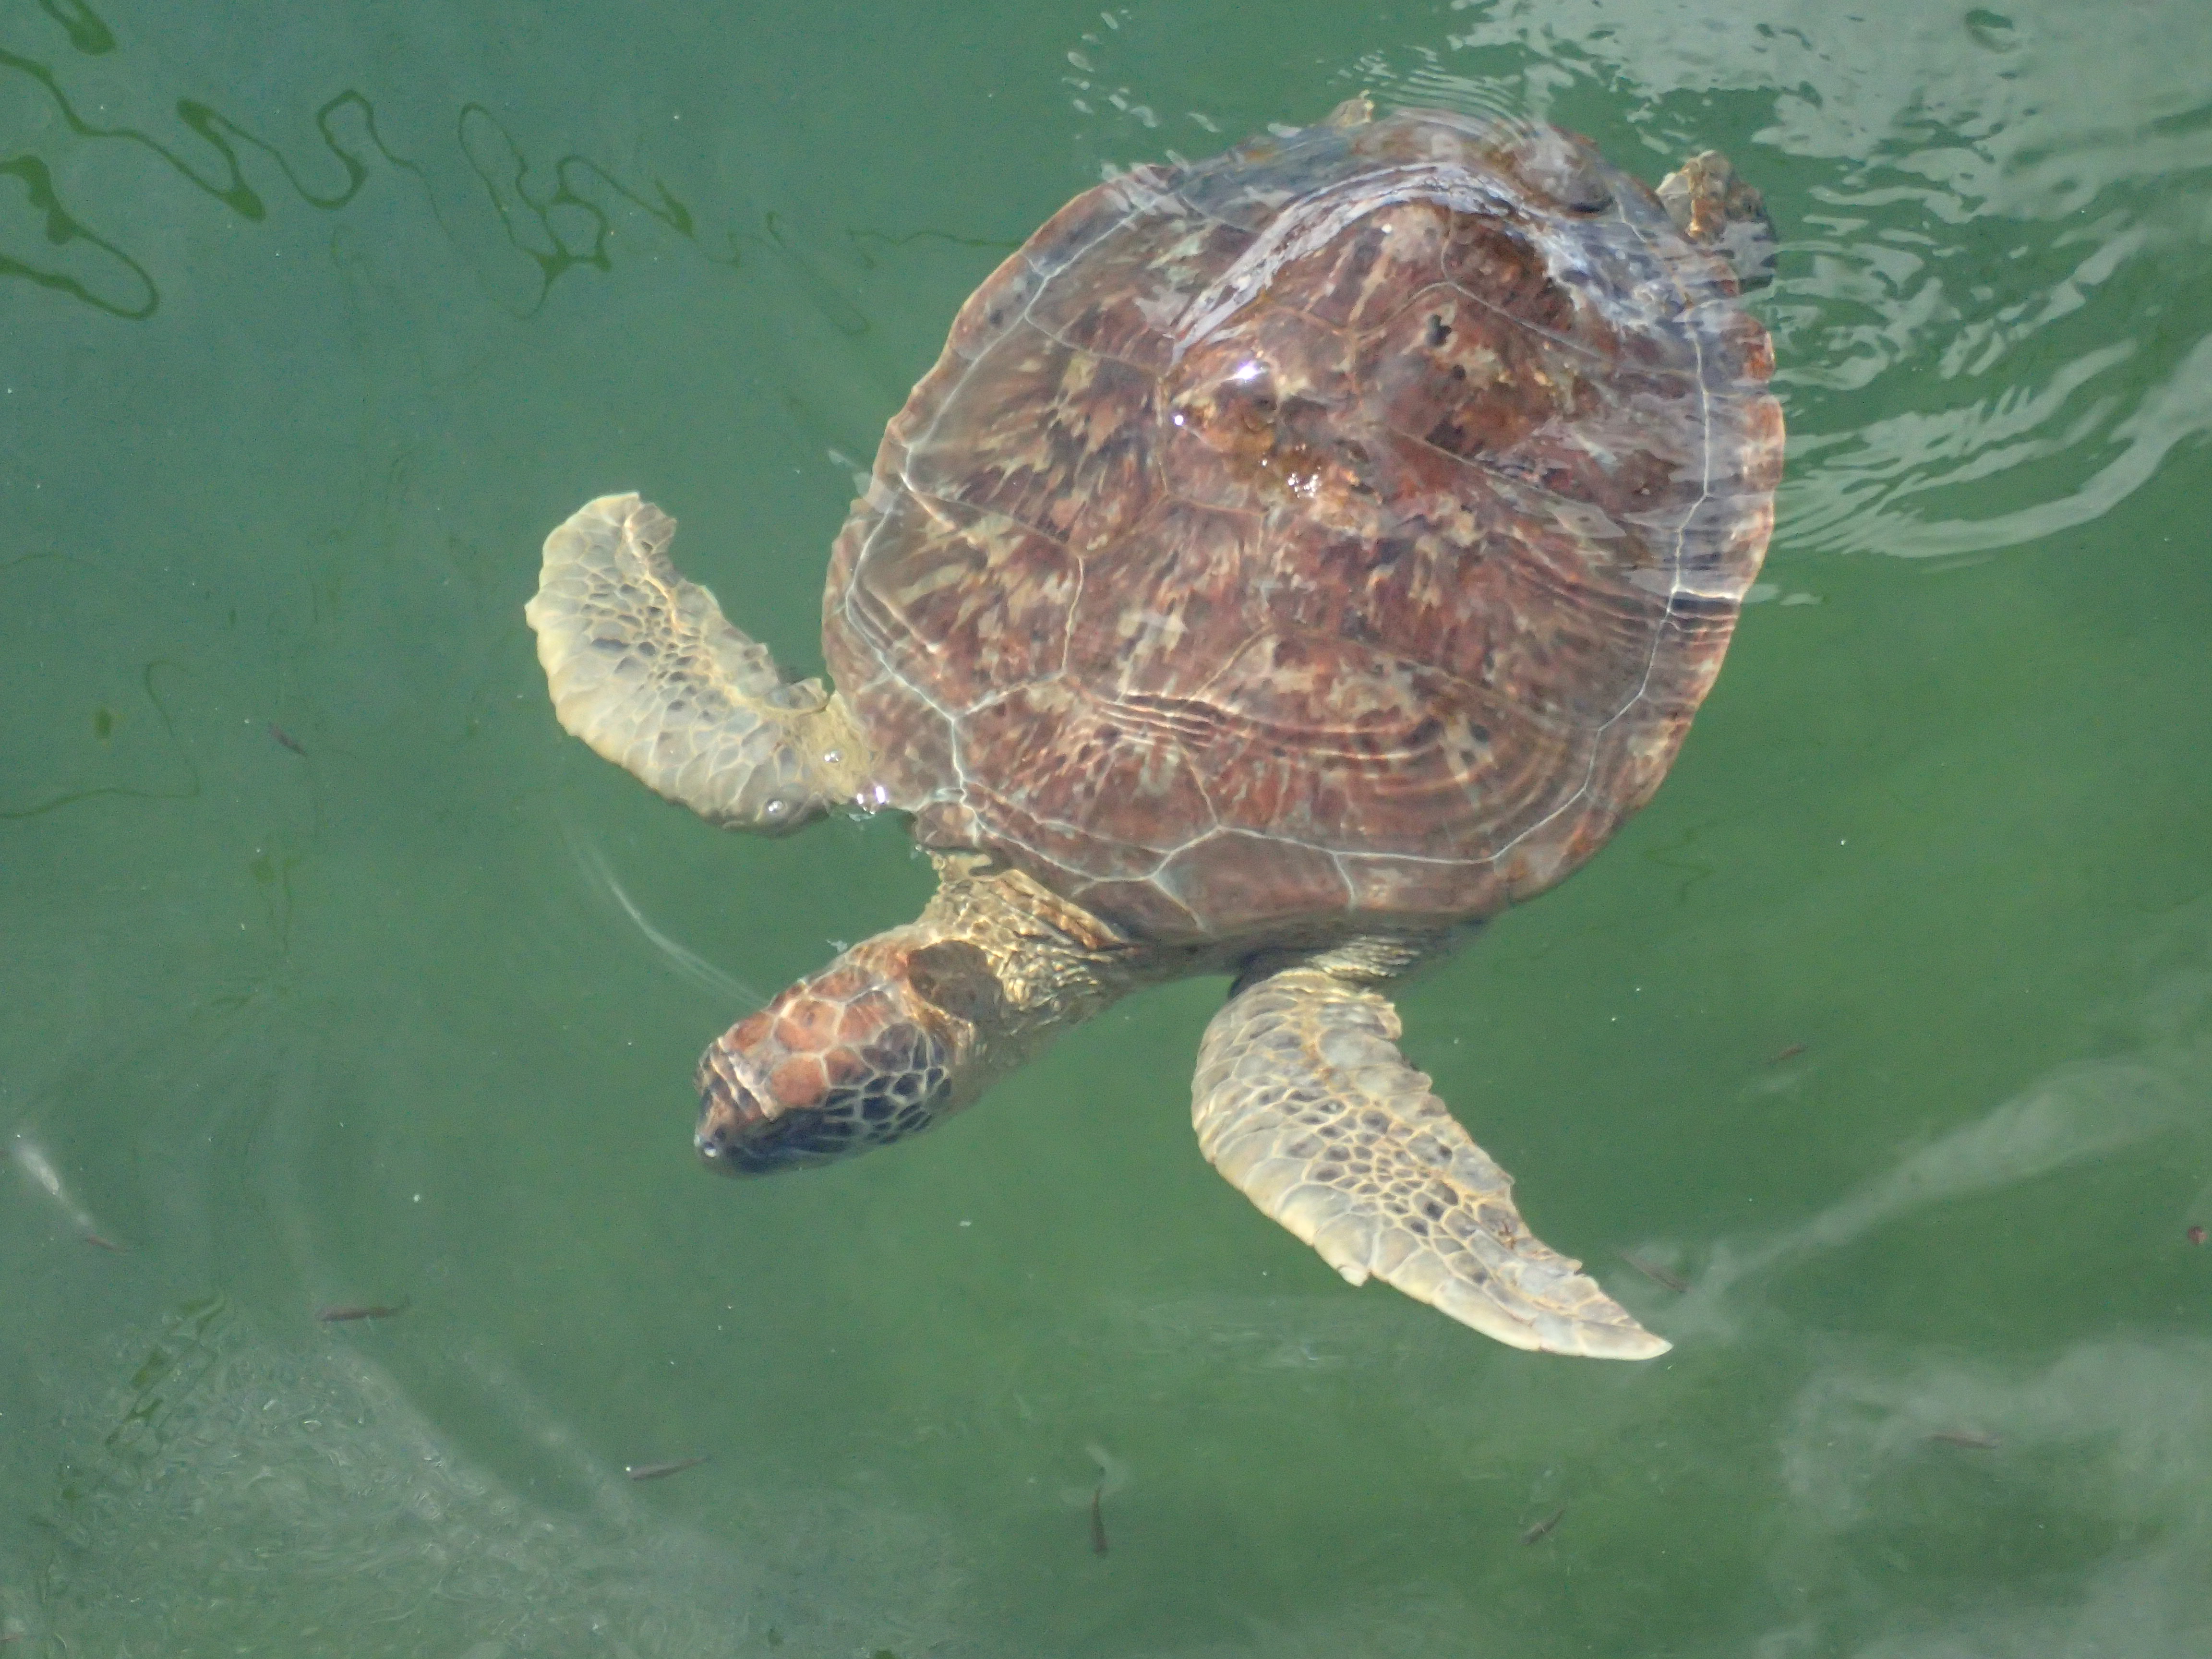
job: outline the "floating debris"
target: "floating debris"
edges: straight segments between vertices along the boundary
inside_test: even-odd
[[[110,1253],[119,1254],[128,1253],[128,1248],[97,1232],[88,1231],[80,1234],[83,1243]]]
[[[1521,1542],[1524,1545],[1533,1545],[1549,1534],[1559,1525],[1567,1510],[1563,1506],[1548,1516],[1536,1522],[1526,1529],[1521,1535]]]
[[[625,1474],[633,1483],[661,1480],[710,1462],[710,1455],[700,1455],[683,1459],[640,1465],[625,1466]]]
[[[2187,1242],[2193,1245],[2203,1246],[2207,1241],[2207,1230],[2203,1224],[2192,1224],[2186,1230],[2185,1236]]]
[[[1104,1555],[1109,1551],[1103,1515],[1103,1499],[1109,1492],[1120,1492],[1132,1479],[1128,1467],[1098,1443],[1086,1443],[1085,1451],[1097,1467],[1098,1477],[1088,1502],[1091,1546],[1095,1554]]]
[[[1997,1449],[2002,1443],[2001,1437],[1992,1433],[1975,1429],[1948,1429],[1932,1431],[1926,1437],[1929,1440],[1967,1449],[1986,1450]]]
[[[1649,1261],[1634,1254],[1623,1252],[1621,1258],[1626,1263],[1666,1288],[1678,1294],[1686,1292],[1688,1288],[1687,1281],[1680,1275]]]
[[[277,743],[295,754],[306,757],[307,753],[303,745],[283,728],[274,722],[270,722],[267,726],[268,734]]]
[[[315,1315],[316,1321],[325,1324],[392,1318],[406,1311],[411,1304],[406,1301],[397,1304],[332,1304],[323,1307]]]
[[[1772,1056],[1767,1063],[1771,1066],[1779,1066],[1808,1052],[1808,1044],[1801,1042],[1789,1045]]]

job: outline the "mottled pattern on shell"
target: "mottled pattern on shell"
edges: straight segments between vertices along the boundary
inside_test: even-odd
[[[1078,197],[989,278],[960,312],[944,356],[888,428],[871,483],[836,543],[824,609],[828,660],[869,739],[885,803],[914,813],[925,845],[982,848],[1133,933],[1156,939],[1242,938],[1383,920],[1484,916],[1555,882],[1591,854],[1659,783],[1715,673],[1768,539],[1783,442],[1765,331],[1741,307],[1728,266],[1682,239],[1650,191],[1565,133],[1429,111],[1350,128],[1319,127],[1178,168],[1141,168]]]

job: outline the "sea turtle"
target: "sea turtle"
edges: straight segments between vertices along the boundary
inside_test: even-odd
[[[633,494],[595,499],[550,536],[530,619],[562,725],[656,790],[718,824],[778,833],[837,807],[904,812],[941,881],[921,919],[856,945],[726,1031],[698,1066],[700,1155],[733,1174],[820,1162],[916,1133],[969,1102],[1051,1036],[1140,985],[1200,972],[1235,976],[1199,1048],[1193,1110],[1205,1156],[1355,1285],[1371,1274],[1516,1347],[1618,1358],[1666,1350],[1570,1261],[1530,1236],[1500,1170],[1401,1059],[1389,983],[1580,866],[1658,786],[1717,671],[1767,543],[1784,442],[1766,334],[1738,300],[1772,245],[1758,197],[1708,154],[1653,192],[1563,131],[1427,110],[1375,117],[1363,98],[1313,128],[1249,142],[1213,160],[1130,171],[1077,197],[996,270],[960,310],[944,354],[887,428],[872,476],[834,546],[824,604],[824,657],[838,689],[792,682],[667,556],[673,521]]]

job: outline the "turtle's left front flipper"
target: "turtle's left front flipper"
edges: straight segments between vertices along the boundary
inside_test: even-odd
[[[719,824],[779,834],[855,795],[865,778],[864,747],[844,705],[817,681],[784,682],[768,648],[729,623],[713,592],[681,577],[667,554],[675,521],[634,494],[600,497],[581,507],[546,539],[539,590],[525,608],[562,726],[660,793]]]
[[[1520,1348],[1596,1358],[1644,1359],[1671,1346],[1644,1330],[1578,1267],[1529,1234],[1510,1198],[1511,1178],[1473,1141],[1397,1050],[1400,1021],[1388,1000],[1357,981],[1310,963],[1282,969],[1237,993],[1210,1024],[1199,1054],[1193,1115],[1206,1157],[1233,1183],[1356,1285],[1372,1274],[1492,1338]]]

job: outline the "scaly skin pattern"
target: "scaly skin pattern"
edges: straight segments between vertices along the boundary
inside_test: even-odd
[[[1727,258],[1745,290],[1771,283],[1776,249],[1775,230],[1759,191],[1735,175],[1730,162],[1717,152],[1707,151],[1686,160],[1680,167],[1661,181],[1656,194],[1675,225],[1692,243],[1719,252]]]
[[[939,860],[943,884],[918,921],[864,940],[727,1030],[702,1056],[695,1079],[702,1100],[696,1145],[710,1165],[737,1175],[827,1161],[916,1133],[971,1101],[1065,1026],[1084,1020],[1136,984],[1185,970],[1175,953],[1145,950],[1018,872],[981,870],[979,860]]]
[[[1255,141],[1211,161],[1128,173],[1073,201],[980,289],[956,320],[945,355],[888,428],[870,486],[836,543],[825,599],[825,654],[878,759],[873,781],[932,848],[980,848],[1134,933],[1159,941],[1256,938],[1324,915],[1346,936],[1394,921],[1486,915],[1544,889],[1586,860],[1659,783],[1716,672],[1767,542],[1784,440],[1765,331],[1741,307],[1730,264],[1679,228],[1653,192],[1567,133],[1435,112],[1407,112]],[[1700,239],[1715,234],[1717,158],[1701,158],[1686,195]]]
[[[599,497],[576,512],[546,539],[538,592],[525,608],[561,724],[604,757],[624,767],[657,792],[718,824],[781,834],[840,802],[878,803],[860,794],[869,761],[847,708],[817,681],[786,684],[767,649],[727,622],[712,592],[678,575],[668,554],[676,521],[634,494]]]
[[[1393,1006],[1358,974],[1322,958],[1268,975],[1236,994],[1207,1027],[1194,1085],[1194,1120],[1205,1156],[1262,1210],[1309,1243],[1355,1285],[1373,1275],[1499,1340],[1521,1348],[1597,1358],[1646,1358],[1668,1350],[1565,1257],[1535,1239],[1512,1200],[1510,1178],[1467,1133],[1397,1051],[1401,1024]]]

